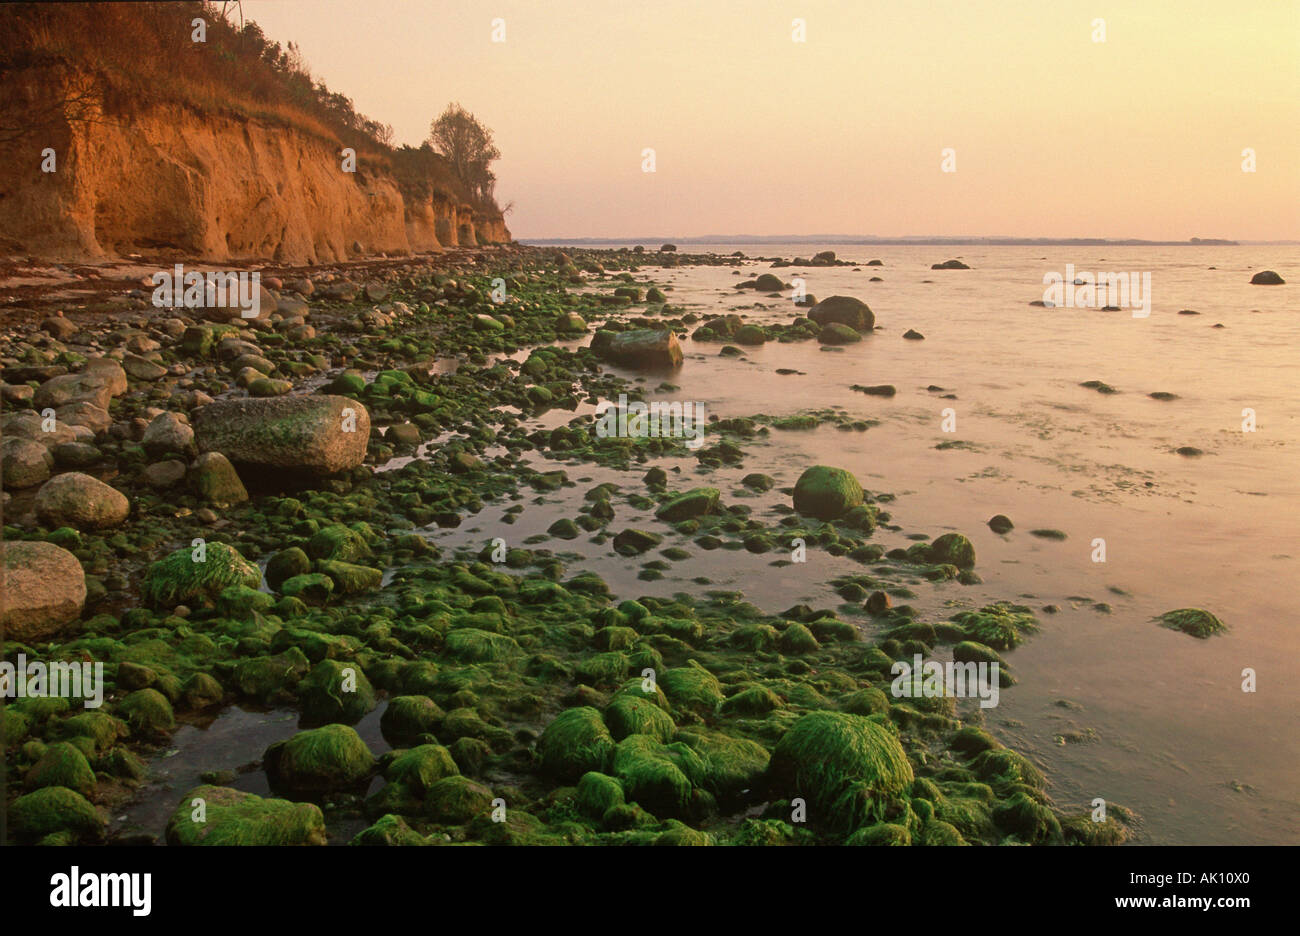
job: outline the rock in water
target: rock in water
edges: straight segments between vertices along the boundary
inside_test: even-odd
[[[618,333],[605,331],[597,333],[592,343],[592,350],[599,356],[619,365],[632,368],[643,367],[676,367],[682,363],[683,353],[676,336],[671,330],[640,329]]]
[[[1285,284],[1285,281],[1280,275],[1270,269],[1256,273],[1249,282],[1253,285],[1280,285]]]
[[[1194,608],[1184,608],[1162,614],[1158,618],[1165,627],[1181,631],[1199,639],[1206,639],[1212,635],[1225,632],[1227,628],[1215,615],[1202,609]]]
[[[861,335],[851,327],[840,323],[831,323],[824,326],[818,336],[818,340],[821,344],[840,345],[861,341]]]
[[[859,332],[870,332],[874,326],[874,314],[866,304],[855,298],[843,296],[831,296],[810,308],[806,316],[817,324],[824,326],[835,323],[847,326]]]
[[[67,526],[82,530],[96,530],[116,526],[127,518],[130,508],[129,500],[122,493],[90,476],[79,472],[71,472],[58,475],[42,486],[35,499],[35,509],[39,518],[50,528]]]
[[[1005,534],[1014,528],[1014,524],[1009,518],[1004,515],[999,514],[991,518],[987,523],[992,531],[999,534]]]
[[[204,406],[195,412],[193,422],[199,449],[204,452],[219,452],[236,464],[328,475],[351,469],[361,464],[366,452],[370,430],[369,413],[362,404],[342,396],[320,395],[224,400]]]
[[[794,509],[800,513],[824,520],[833,520],[863,503],[864,493],[859,483],[851,473],[843,469],[824,466],[813,466],[806,470],[797,481],[793,497]]]
[[[87,594],[84,573],[80,563],[72,553],[50,543],[21,541],[0,542],[0,571],[3,575],[3,586],[0,590],[0,620],[7,639],[27,643],[48,639],[80,616]]]
[[[971,267],[958,260],[952,259],[941,263],[932,264],[931,270],[967,270]]]

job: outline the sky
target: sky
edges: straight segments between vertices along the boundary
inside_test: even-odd
[[[457,100],[492,128],[503,158],[495,165],[498,200],[514,206],[506,220],[516,238],[684,236],[731,234],[997,235],[1055,237],[1300,239],[1300,3],[1295,0],[951,0],[638,0],[442,0],[243,0],[243,14],[278,42],[296,41],[315,76],[352,98],[359,112],[393,126],[396,143],[420,144],[447,103]],[[504,41],[492,41],[496,19],[504,20]]]

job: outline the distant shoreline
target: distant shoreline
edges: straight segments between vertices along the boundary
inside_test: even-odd
[[[1160,240],[1087,238],[952,237],[898,237],[894,238],[838,235],[810,236],[715,235],[688,237],[609,237],[552,238],[530,237],[518,238],[517,243],[534,246],[573,245],[657,245],[667,243],[682,245],[722,244],[739,245],[799,244],[901,246],[1089,246],[1107,247],[1146,246],[1166,247],[1175,246],[1199,247],[1238,246],[1299,246],[1298,240],[1266,241],[1241,241],[1222,239],[1196,238],[1180,241]]]

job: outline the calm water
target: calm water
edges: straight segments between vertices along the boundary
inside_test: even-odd
[[[1096,796],[1131,807],[1142,816],[1141,841],[1152,843],[1294,843],[1300,840],[1300,683],[1293,670],[1300,661],[1300,478],[1300,408],[1293,390],[1300,326],[1299,286],[1250,286],[1251,273],[1265,267],[1300,285],[1300,247],[1078,248],[832,247],[842,259],[882,259],[884,267],[777,269],[784,281],[801,275],[815,296],[856,295],[875,311],[878,332],[841,353],[822,351],[815,342],[747,348],[743,359],[718,357],[719,345],[687,342],[674,399],[698,401],[723,417],[834,406],[881,423],[867,432],[776,432],[735,471],[710,475],[731,503],[742,495],[734,481],[760,470],[791,486],[806,465],[823,462],[851,469],[869,489],[897,494],[891,512],[903,531],[875,535],[885,547],[910,545],[906,533],[964,531],[976,544],[984,586],[925,586],[915,604],[932,620],[950,615],[953,604],[1023,596],[1030,605],[1059,604],[1062,613],[1042,616],[1043,631],[1009,656],[1021,683],[1001,696],[990,726],[1048,768],[1056,802],[1082,810]],[[775,612],[802,600],[835,606],[828,579],[857,567],[812,550],[806,564],[772,569],[773,555],[694,551],[659,582],[637,581],[638,564],[581,540],[546,544],[585,557],[624,596],[702,589],[690,579],[703,574]],[[702,315],[737,311],[758,322],[789,321],[793,305],[732,287],[768,267],[745,261],[736,266],[647,271],[673,288],[669,302]],[[1031,307],[1049,270],[1064,274],[1068,262],[1081,272],[1151,272],[1151,317],[1092,309]],[[506,527],[496,506],[439,538],[475,543],[499,534],[515,543],[576,510],[589,485],[613,478],[638,491],[644,467],[623,474],[573,465],[570,477],[591,479]],[[1231,632],[1203,642],[1151,622],[1159,612],[1202,606],[1224,619]],[[775,491],[745,501],[770,524],[785,496]],[[810,256],[822,247],[804,244],[761,247],[764,256]],[[893,399],[864,396],[849,385],[884,383],[899,388]],[[984,523],[997,512],[1011,516],[1017,529],[999,538]],[[1068,729],[1093,731],[1093,743],[1061,745],[1055,737]],[[929,265],[956,255],[973,269],[931,272]],[[619,503],[614,529],[646,519]],[[1034,528],[1057,528],[1069,536],[1063,543],[1030,536]],[[672,484],[685,489],[697,480],[689,458]],[[722,244],[688,249],[757,253],[760,248]],[[1242,669],[1257,672],[1258,692],[1242,692]],[[1098,379],[1121,391],[1108,396],[1078,384]],[[941,431],[943,408],[955,409],[957,432]],[[1256,411],[1257,432],[1242,432],[1243,407]],[[1107,562],[1092,562],[1094,538],[1105,539]],[[538,423],[558,425],[573,414],[551,412]],[[909,327],[924,333],[924,342],[901,339]],[[1197,458],[1174,453],[1184,445],[1205,451]],[[1179,395],[1166,403],[1147,396],[1156,390]]]

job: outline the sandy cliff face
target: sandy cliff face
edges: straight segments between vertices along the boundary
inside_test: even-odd
[[[78,260],[171,247],[205,260],[270,259],[293,264],[325,263],[354,257],[357,243],[365,254],[399,254],[509,240],[503,221],[479,221],[470,207],[444,204],[432,199],[408,204],[390,174],[367,167],[365,155],[359,155],[355,173],[343,172],[337,146],[306,134],[250,120],[198,114],[180,106],[155,106],[127,116],[97,116],[90,121],[59,119],[10,146],[13,155],[0,162],[0,252]],[[51,82],[49,74],[20,74],[0,88],[0,110],[49,110],[50,96],[60,94],[60,82]],[[41,172],[42,150],[54,148],[58,165],[54,173]]]

